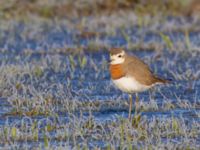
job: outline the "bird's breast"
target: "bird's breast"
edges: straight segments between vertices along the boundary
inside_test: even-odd
[[[121,90],[128,93],[142,92],[150,88],[152,86],[149,86],[142,84],[139,82],[133,77],[121,77],[123,78],[113,80],[114,84]]]
[[[119,79],[124,76],[125,76],[125,73],[124,73],[122,64],[117,64],[115,65],[110,65],[110,69],[109,67],[110,71],[111,77],[113,80]]]

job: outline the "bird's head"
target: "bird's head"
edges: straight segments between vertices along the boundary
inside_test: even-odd
[[[125,51],[123,49],[119,48],[114,48],[110,49],[110,64],[114,65],[118,64],[122,64],[125,60]]]

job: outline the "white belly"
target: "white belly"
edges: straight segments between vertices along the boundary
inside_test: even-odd
[[[122,78],[115,80],[113,80],[114,84],[121,90],[128,93],[135,93],[144,91],[150,88],[152,86],[148,86],[141,84],[133,78],[131,77],[122,77]]]

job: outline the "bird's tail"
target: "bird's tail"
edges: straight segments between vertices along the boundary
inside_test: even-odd
[[[172,81],[168,79],[164,79],[159,77],[155,77],[155,79],[157,83],[161,83],[166,84],[171,82]]]

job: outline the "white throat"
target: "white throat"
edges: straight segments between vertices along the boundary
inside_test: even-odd
[[[113,65],[120,64],[121,64],[126,60],[119,59],[111,61],[111,63],[109,63]]]

